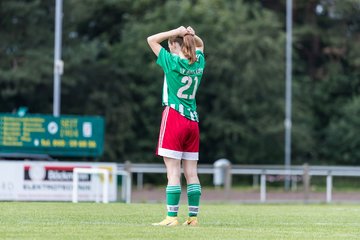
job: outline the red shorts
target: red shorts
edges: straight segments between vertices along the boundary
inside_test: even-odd
[[[167,106],[164,110],[162,115],[162,119],[157,149],[156,154],[160,156],[172,158],[176,159],[193,160],[198,160],[199,156],[199,131],[198,122],[196,122],[186,118],[179,113],[175,110]]]

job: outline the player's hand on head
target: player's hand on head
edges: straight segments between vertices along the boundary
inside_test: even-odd
[[[195,34],[195,33],[194,29],[190,26],[189,25],[186,29],[188,34],[190,34],[194,36]]]
[[[183,37],[188,31],[187,30],[184,26],[181,26],[177,28],[178,33],[178,37],[179,36]]]

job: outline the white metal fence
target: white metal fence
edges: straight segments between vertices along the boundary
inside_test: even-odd
[[[224,178],[224,185],[227,192],[231,187],[231,180],[233,175],[252,175],[256,177],[260,176],[260,202],[266,202],[267,198],[266,194],[267,176],[274,175],[287,177],[286,176],[292,177],[295,176],[301,176],[304,186],[304,201],[307,201],[309,190],[311,176],[321,176],[326,177],[326,203],[332,203],[333,187],[333,177],[360,177],[360,167],[354,166],[345,167],[343,166],[310,166],[306,164],[302,166],[293,166],[287,171],[284,166],[274,165],[233,165],[228,168],[223,169],[225,173]],[[136,174],[137,182],[137,188],[142,190],[143,184],[143,175],[147,173],[167,173],[164,164],[138,164],[140,163],[132,164],[128,162],[124,164],[118,164],[118,171],[125,171]],[[216,174],[216,170],[213,165],[200,164],[198,167],[198,174]]]

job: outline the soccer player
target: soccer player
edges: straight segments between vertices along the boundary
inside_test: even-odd
[[[180,175],[181,177],[181,162],[182,162],[187,185],[189,216],[183,225],[194,226],[198,225],[197,215],[199,210],[199,205],[201,193],[201,187],[197,173],[197,163],[199,155],[199,130],[198,123],[199,119],[196,109],[196,102],[195,98],[197,90],[201,81],[205,65],[204,50],[204,45],[202,40],[196,35],[192,27],[182,27],[150,36],[147,39],[149,46],[157,57],[157,63],[163,70],[165,74],[163,89],[162,103],[165,107],[163,112],[157,150],[157,155],[162,156],[166,165],[168,182],[166,187],[167,217],[162,221],[152,225],[169,226],[175,226],[179,224],[177,217],[181,192]],[[167,39],[170,53],[159,44]]]

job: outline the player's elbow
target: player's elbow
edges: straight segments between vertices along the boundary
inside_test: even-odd
[[[153,37],[152,36],[148,36],[150,37],[147,37],[147,42],[151,47],[151,45],[154,41]]]

